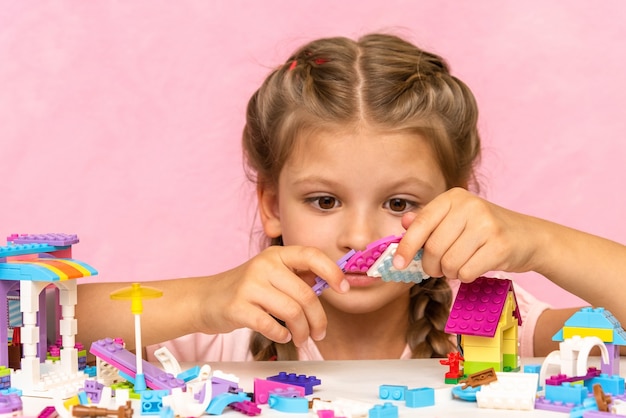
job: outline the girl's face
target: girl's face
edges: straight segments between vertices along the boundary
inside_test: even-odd
[[[402,235],[401,216],[408,211],[415,212],[446,190],[446,183],[427,140],[416,134],[404,132],[384,133],[362,128],[358,131],[319,131],[298,139],[297,145],[285,165],[279,177],[277,190],[264,192],[261,202],[270,214],[263,219],[265,233],[272,237],[282,235],[284,245],[297,245],[317,247],[335,261],[352,249],[362,250],[371,242],[390,235]],[[352,287],[349,293],[340,295],[328,288],[322,295],[327,302],[343,311],[353,313],[371,312],[391,302],[407,292],[412,285],[404,283],[390,283],[361,274],[351,274],[346,276]]]

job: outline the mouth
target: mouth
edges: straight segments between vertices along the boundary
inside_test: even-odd
[[[351,287],[366,287],[371,285],[380,281],[380,278],[373,277],[362,274],[358,274],[350,273],[345,276]]]

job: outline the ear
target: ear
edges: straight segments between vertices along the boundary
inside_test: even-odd
[[[275,238],[282,235],[282,231],[278,206],[278,194],[276,188],[268,186],[263,182],[259,182],[257,189],[257,196],[259,204],[259,212],[263,228],[266,235],[271,238]]]

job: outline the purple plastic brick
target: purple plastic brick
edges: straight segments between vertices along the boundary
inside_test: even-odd
[[[122,372],[134,378],[136,375],[136,356],[124,348],[121,344],[117,343],[111,338],[101,339],[91,344],[90,352],[118,369]],[[170,390],[174,388],[180,388],[184,390],[186,387],[184,380],[177,378],[171,374],[165,372],[156,366],[144,360],[142,364],[147,387],[156,390]]]
[[[54,246],[69,246],[79,242],[78,236],[75,234],[51,233],[45,234],[13,234],[7,237],[7,241],[16,244],[29,244],[33,243],[38,244],[48,244]]]
[[[497,326],[505,304],[509,290],[513,289],[512,281],[507,279],[500,279],[481,277],[470,283],[461,283],[444,331],[452,334],[494,337]],[[521,326],[521,316],[516,302],[514,315],[518,321]]]
[[[284,383],[291,385],[304,387],[305,391],[305,395],[309,395],[313,393],[313,386],[320,385],[321,381],[314,376],[298,375],[294,373],[279,372],[279,374],[274,376],[268,377],[267,380]]]
[[[10,414],[23,410],[23,404],[20,396],[16,393],[10,393],[8,394],[0,394],[0,414],[8,414],[8,416],[18,416]],[[22,415],[21,413],[18,415]]]
[[[390,244],[399,242],[403,236],[389,236],[368,244],[365,250],[360,251],[356,251],[354,255],[346,263],[344,271],[348,273],[353,272],[359,272],[363,273],[367,271],[382,254]]]
[[[101,399],[102,392],[104,387],[104,385],[96,381],[92,380],[86,380],[84,384],[84,390],[88,397],[92,403],[99,403]]]
[[[319,276],[315,278],[315,283],[312,287],[313,291],[315,292],[317,296],[321,295],[323,290],[329,287],[328,283]],[[345,272],[345,265],[356,252],[352,250],[347,253],[341,258],[337,261],[337,265]]]
[[[212,387],[212,396],[216,396],[223,393],[234,393],[241,392],[243,389],[240,388],[237,383],[229,380],[214,376],[211,377]]]

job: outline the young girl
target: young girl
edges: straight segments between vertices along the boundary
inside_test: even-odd
[[[142,318],[144,343],[151,344],[186,335],[166,344],[180,361],[267,360],[375,359],[444,356],[455,349],[452,338],[443,331],[458,282],[469,282],[490,271],[536,271],[595,306],[604,306],[620,319],[626,318],[626,308],[617,292],[607,291],[626,269],[625,246],[493,205],[468,191],[479,191],[474,172],[480,153],[477,104],[468,86],[451,74],[445,60],[392,35],[370,34],[355,41],[341,37],[315,40],[299,49],[271,73],[249,102],[242,141],[250,178],[256,183],[260,218],[269,246],[257,256],[233,270],[212,276],[147,283],[164,291],[164,298],[145,302]],[[386,282],[360,274],[343,274],[335,262],[351,249],[362,249],[373,240],[405,233],[393,262],[400,269],[423,247],[423,268],[432,278],[418,284]],[[133,348],[132,324],[125,309],[114,308],[108,293],[120,287],[120,283],[79,285],[78,340],[89,345],[94,339],[121,336]],[[520,334],[522,356],[544,355],[556,347],[550,338],[575,309],[555,311],[515,286],[524,321]],[[319,298],[310,290],[317,275],[331,285]]]

